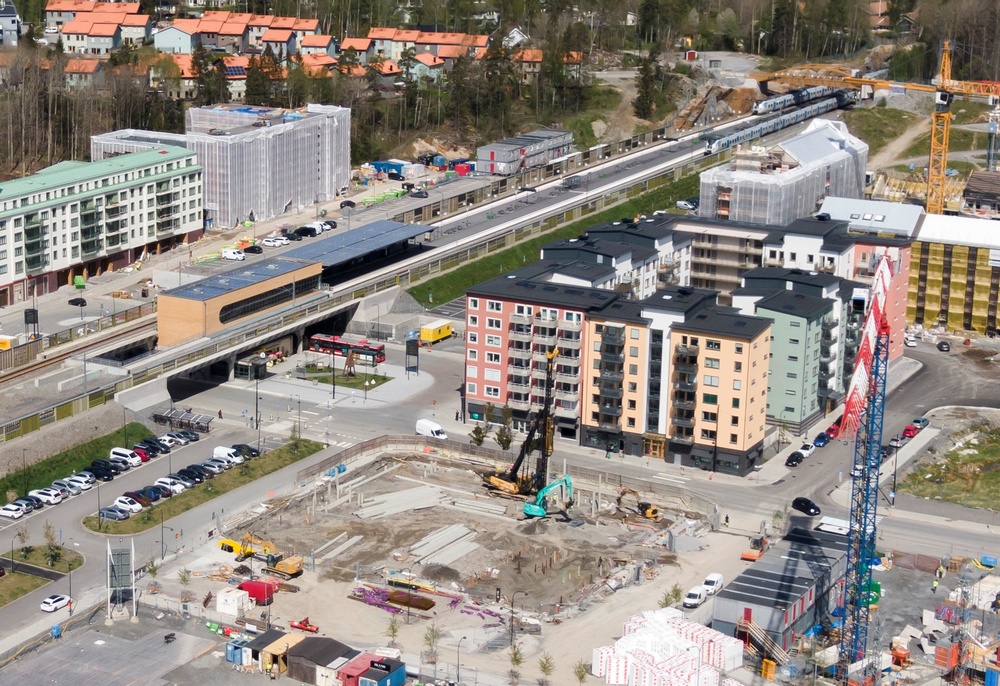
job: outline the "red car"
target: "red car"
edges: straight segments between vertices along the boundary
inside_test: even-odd
[[[839,420],[826,429],[825,433],[832,439],[836,439],[839,435],[841,428]]]
[[[140,446],[136,445],[131,449],[138,455],[142,462],[148,462],[151,457],[148,450]]]
[[[919,433],[919,429],[915,426],[911,424],[906,426],[902,432],[902,435],[907,438],[913,438]]]

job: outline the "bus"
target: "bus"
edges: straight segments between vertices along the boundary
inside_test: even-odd
[[[346,357],[349,351],[353,351],[356,359],[363,364],[373,366],[386,360],[385,345],[381,343],[371,342],[364,338],[347,334],[340,336],[325,334],[315,334],[309,338],[309,349],[314,352],[329,354]]]

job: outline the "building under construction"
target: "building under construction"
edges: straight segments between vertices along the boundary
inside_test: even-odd
[[[174,145],[194,150],[204,170],[204,211],[206,226],[210,228],[229,228],[246,221],[268,220],[286,212],[299,210],[314,203],[328,201],[349,184],[350,174],[350,109],[335,106],[310,104],[300,109],[267,108],[225,104],[189,109],[186,114],[186,132],[181,134],[125,129],[95,136],[91,140],[91,158],[95,160],[162,145]]]

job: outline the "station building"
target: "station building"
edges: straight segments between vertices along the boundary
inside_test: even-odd
[[[194,152],[174,146],[158,146],[96,162],[63,161],[30,176],[0,183],[0,307],[56,290],[75,281],[125,267],[146,256],[199,238],[203,230],[203,172]]]

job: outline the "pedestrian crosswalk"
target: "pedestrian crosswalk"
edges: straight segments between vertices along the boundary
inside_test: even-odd
[[[690,481],[690,478],[664,473],[658,473],[653,476],[653,478],[674,484],[683,485]]]

